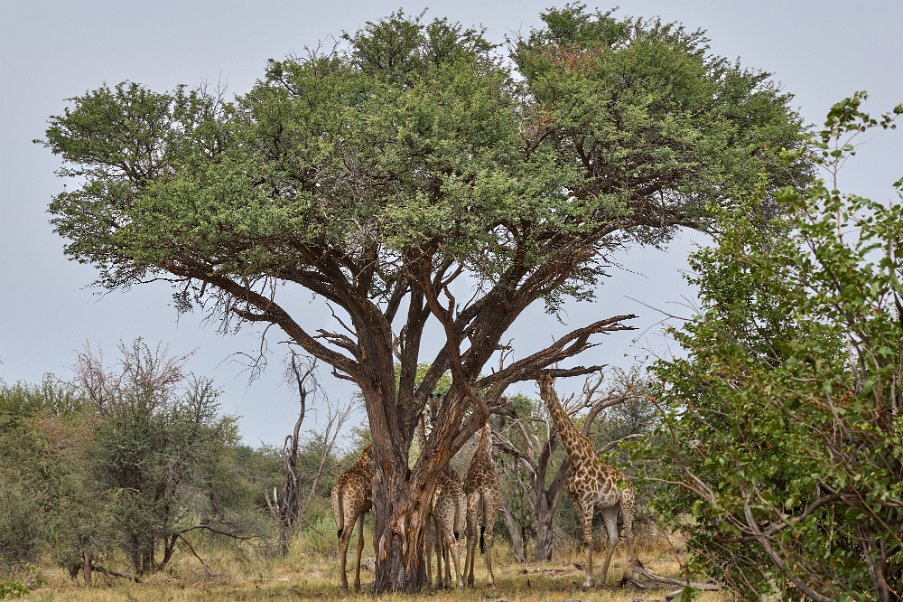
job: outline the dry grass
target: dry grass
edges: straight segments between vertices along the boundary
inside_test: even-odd
[[[335,571],[336,563],[330,556],[305,552],[299,544],[287,558],[242,558],[233,553],[215,549],[199,551],[205,559],[207,568],[188,553],[182,554],[172,569],[138,584],[97,574],[95,587],[73,584],[63,570],[47,569],[42,573],[47,583],[23,599],[38,602],[63,601],[80,602],[193,601],[291,600],[313,598],[328,600],[362,601],[374,599],[368,592],[344,594],[340,591]],[[618,588],[617,583],[623,572],[623,557],[616,555],[607,585],[585,592],[580,589],[584,573],[573,564],[578,560],[576,550],[562,550],[557,562],[520,565],[512,562],[510,550],[497,544],[495,558],[496,590],[489,590],[480,585],[486,582],[483,561],[478,557],[476,574],[477,588],[426,593],[418,596],[391,595],[380,598],[402,602],[453,602],[509,600],[521,602],[576,599],[588,602],[624,602],[638,600],[661,599],[668,590],[638,590],[632,586]],[[646,565],[659,574],[676,575],[680,569],[665,541],[657,547],[647,544],[638,550]],[[707,592],[696,599],[700,602],[718,602],[729,598]],[[362,569],[362,580],[366,586],[374,578],[371,572]]]

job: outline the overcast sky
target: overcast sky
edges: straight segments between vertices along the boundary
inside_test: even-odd
[[[45,207],[63,183],[53,175],[59,160],[30,140],[42,137],[48,116],[62,112],[66,99],[104,84],[130,80],[160,90],[206,82],[227,84],[229,94],[244,94],[261,75],[267,59],[295,54],[329,36],[353,30],[400,7],[415,15],[429,6],[428,14],[483,27],[493,42],[537,25],[540,11],[559,2],[436,1],[431,3],[374,0],[347,2],[196,0],[0,0],[0,230],[0,378],[8,384],[18,381],[37,382],[45,372],[71,378],[75,354],[88,343],[113,358],[116,343],[143,336],[149,343],[167,342],[173,355],[194,352],[188,368],[213,379],[223,391],[222,409],[237,416],[246,442],[279,444],[294,420],[295,402],[282,376],[282,336],[271,337],[270,365],[259,379],[251,383],[236,354],[256,352],[260,332],[251,329],[222,337],[196,313],[179,317],[171,304],[171,290],[157,283],[103,296],[89,286],[96,276],[93,268],[72,263],[63,256],[61,239],[52,233]],[[871,110],[881,112],[903,101],[903,4],[900,0],[848,2],[820,0],[716,1],[620,0],[620,14],[662,18],[707,30],[715,53],[774,74],[807,122],[820,124],[829,105],[857,90],[869,90]],[[664,250],[632,249],[617,258],[623,265],[600,288],[598,302],[568,305],[563,326],[537,309],[526,314],[510,332],[519,355],[525,355],[567,330],[616,313],[638,313],[637,332],[609,336],[602,345],[579,359],[581,363],[608,363],[625,366],[651,354],[668,355],[670,342],[661,333],[661,315],[647,305],[688,316],[693,295],[681,278],[689,250],[706,239],[697,233],[684,233]],[[890,182],[903,175],[902,134],[875,135],[870,139],[841,180],[844,188],[876,199],[891,200]],[[348,398],[353,389],[324,377],[331,398]],[[297,307],[314,321],[329,317],[319,307]]]

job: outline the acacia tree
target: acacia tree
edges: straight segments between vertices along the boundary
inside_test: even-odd
[[[359,386],[367,409],[375,456],[374,505],[378,592],[394,589],[415,590],[425,584],[420,535],[438,473],[499,405],[505,387],[592,347],[594,335],[627,328],[624,314],[586,325],[486,376],[480,373],[517,317],[538,298],[554,310],[568,297],[588,298],[603,270],[605,253],[628,244],[664,242],[679,225],[703,226],[705,203],[725,204],[764,171],[779,185],[805,172],[776,160],[779,149],[798,145],[800,122],[767,77],[708,54],[704,35],[672,25],[589,12],[575,5],[543,14],[544,26],[512,44],[510,61],[502,59],[480,32],[438,19],[428,22],[398,13],[346,36],[335,51],[270,62],[263,79],[233,102],[200,89],[157,93],[133,83],[98,88],[74,99],[62,115],[52,117],[44,143],[64,160],[63,175],[80,178],[76,187],[57,196],[51,205],[56,230],[68,240],[67,255],[100,269],[99,285],[112,290],[159,278],[173,281],[180,306],[200,305],[222,318],[224,325],[250,323],[278,326],[301,348]],[[421,460],[408,472],[408,455],[418,416],[440,376],[448,370],[453,379]],[[291,306],[292,288],[309,290],[334,307],[336,328],[313,330]],[[432,357],[423,352],[424,331],[437,323],[447,341]],[[418,361],[432,366],[421,381],[415,381]],[[468,301],[459,303],[454,293],[469,288]]]

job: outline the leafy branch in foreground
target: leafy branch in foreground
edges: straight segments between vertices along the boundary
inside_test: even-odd
[[[892,129],[903,105],[877,119],[862,111],[863,92],[834,105],[822,132],[813,141],[811,152],[832,177],[830,185],[820,179],[804,190],[785,189],[780,199],[787,212],[777,218],[763,215],[759,196],[738,211],[718,210],[716,244],[693,255],[691,262],[702,302],[702,314],[673,334],[687,351],[686,358],[659,363],[654,371],[661,380],[665,419],[651,456],[665,460],[656,477],[680,486],[660,505],[674,517],[689,511],[694,519],[689,543],[701,568],[749,599],[758,599],[776,589],[785,597],[818,600],[896,600],[903,589],[903,248],[903,179],[893,185],[898,198],[885,204],[837,190],[838,168],[856,151],[848,137],[874,128]]]

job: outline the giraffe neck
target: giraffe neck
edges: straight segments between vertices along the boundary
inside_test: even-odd
[[[370,472],[372,471],[372,464],[373,460],[372,451],[372,445],[368,445],[368,446],[364,448],[356,463],[356,466],[365,471]]]
[[[557,398],[553,391],[545,398],[546,404],[553,421],[569,457],[573,462],[575,458],[582,457],[589,453],[590,457],[594,457],[595,453],[587,437],[577,429]]]
[[[481,429],[476,455],[479,457],[484,458],[488,461],[492,462],[492,437],[491,428],[488,422]]]

